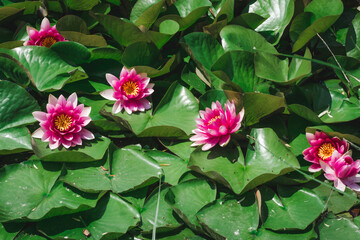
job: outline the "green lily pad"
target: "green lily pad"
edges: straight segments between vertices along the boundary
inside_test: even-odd
[[[171,185],[177,185],[178,182],[180,178],[185,172],[190,171],[187,167],[187,163],[183,160],[176,156],[168,153],[156,150],[151,150],[153,151],[147,151],[146,154],[148,155],[158,162],[164,172],[164,181],[165,183],[169,183]]]
[[[39,107],[36,101],[26,90],[14,83],[7,81],[0,81],[0,131],[29,124],[37,121],[32,117],[32,112],[39,110]],[[13,132],[17,130],[8,130]]]
[[[161,185],[160,197],[159,206],[156,225],[156,229],[157,233],[160,232],[167,232],[174,229],[179,227],[183,224],[177,220],[174,216],[173,209],[169,206],[165,200],[165,196],[168,191],[169,187]],[[158,199],[159,193],[157,187],[153,192],[147,199],[143,207],[141,212],[142,220],[142,224],[141,229],[146,232],[151,232],[153,229],[155,218],[155,214],[157,206]]]
[[[285,29],[290,22],[293,16],[295,6],[294,1],[290,0],[280,0],[282,1],[274,0],[259,0],[249,5],[249,13],[255,13],[267,19],[257,27],[255,31],[263,34],[268,41],[274,43],[272,44],[277,44],[282,36]]]
[[[93,192],[97,192],[105,190],[111,190],[118,193],[140,188],[156,182],[163,173],[160,167],[156,161],[141,151],[128,148],[116,149],[111,146],[104,160],[94,163],[88,163],[66,164],[67,174],[61,177],[61,180],[83,191]],[[137,170],[141,168],[141,173]]]
[[[91,10],[94,6],[98,4],[99,0],[65,0],[64,3],[65,5],[71,9],[79,11]]]
[[[324,32],[332,25],[333,25],[343,12],[343,6],[342,1],[338,0],[314,0],[309,4],[305,7],[304,12],[296,16],[291,25],[290,30],[290,34],[298,36],[295,43],[294,43],[292,51],[295,52],[299,50],[309,41],[313,38],[316,34]]]
[[[274,193],[272,189],[265,187],[260,187],[261,198],[264,204],[262,206],[262,216],[265,228],[269,228],[273,230],[290,229],[304,229],[318,217],[322,212],[325,206],[325,203],[309,189],[303,188],[284,186],[279,185],[277,189],[277,194]],[[307,208],[307,212],[303,210]]]
[[[200,226],[196,217],[196,213],[203,207],[207,204],[215,200],[216,196],[216,190],[214,185],[202,179],[195,179],[187,181],[181,183],[176,186],[170,188],[165,197],[166,202],[169,204],[185,223],[192,227],[190,228],[200,229]]]
[[[32,150],[31,143],[31,139],[29,131],[26,127],[18,127],[14,128],[7,129],[0,131],[0,155],[16,153],[25,151]]]
[[[33,219],[37,219],[81,211],[94,207],[98,199],[102,195],[96,194],[89,194],[75,191],[65,186],[61,183],[55,183],[61,172],[61,164],[50,163],[46,163],[36,160],[30,160],[22,163],[7,166],[1,169],[0,188],[4,192],[8,192],[0,197],[0,220],[1,222],[23,218]],[[23,197],[18,198],[19,194]]]
[[[130,16],[130,21],[134,23],[138,26],[142,25],[146,27],[147,29],[154,23],[158,16],[164,4],[165,0],[154,0],[156,1],[148,0],[140,0],[135,3],[135,4],[131,11]]]
[[[273,130],[269,128],[259,129],[254,128],[250,135],[250,143],[247,151],[245,161],[240,149],[234,147],[230,145],[223,148],[217,147],[210,151],[203,151],[198,147],[191,155],[189,163],[189,168],[202,174],[222,184],[233,191],[237,194],[244,192],[269,181],[278,176],[290,172],[299,167],[299,163],[291,151],[282,143]],[[266,163],[262,159],[267,159]]]
[[[86,239],[83,230],[89,231],[89,235],[96,239],[114,239],[119,237],[126,233],[128,229],[136,226],[140,219],[140,215],[135,207],[125,201],[114,193],[109,193],[102,198],[94,209],[75,215],[67,215],[48,219],[37,224],[39,231],[52,238],[71,239]]]
[[[332,240],[341,239],[348,240],[352,239],[356,239],[360,237],[360,230],[358,226],[350,219],[341,217],[337,217],[333,214],[331,213],[318,225],[319,237],[321,239],[327,239]]]
[[[245,28],[241,26],[230,25],[223,28],[220,33],[220,36],[222,40],[222,44],[223,48],[227,51],[234,50],[240,50],[252,52],[260,51],[269,53],[276,54],[277,50],[268,42],[267,42],[265,38],[258,33],[250,29]]]
[[[83,140],[83,145],[69,148],[69,149],[64,148],[60,148],[52,150],[48,147],[48,142],[42,142],[41,139],[37,139],[33,138],[32,141],[32,145],[34,153],[43,161],[62,162],[86,162],[98,160],[102,159],[111,141],[105,137],[101,136],[94,139],[95,140],[87,141]]]
[[[152,114],[151,114],[149,110],[145,112],[136,113],[129,115],[124,111],[113,115],[111,112],[112,107],[106,105],[101,112],[104,115],[112,117],[115,121],[131,130],[139,137],[148,137],[152,136],[163,137],[176,137],[189,135],[196,126],[195,119],[198,115],[198,104],[195,98],[189,90],[175,82],[170,87]]]
[[[33,46],[25,46],[9,50],[7,49],[1,49],[1,52],[10,55],[22,64],[30,73],[33,79],[33,83],[39,91],[45,91],[56,90],[61,89],[66,82],[70,80],[71,75],[77,70],[80,69],[69,65],[58,56],[55,52],[50,49],[45,47]]]
[[[253,193],[248,193],[239,200],[235,199],[224,200],[220,199],[200,210],[197,214],[200,223],[210,235],[215,239],[227,239],[231,240],[246,239],[251,239],[259,224],[259,214],[257,204]]]

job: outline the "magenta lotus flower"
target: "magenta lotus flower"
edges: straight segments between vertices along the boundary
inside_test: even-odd
[[[244,114],[244,107],[237,116],[234,102],[230,103],[229,99],[225,105],[225,112],[219,101],[213,102],[211,108],[206,108],[205,111],[199,111],[200,117],[195,120],[197,124],[197,129],[192,131],[195,135],[190,138],[190,140],[195,142],[191,146],[203,145],[202,150],[204,151],[208,150],[213,147],[218,143],[222,147],[227,145],[230,140],[230,135],[238,130],[241,126],[241,122],[243,118]]]
[[[31,45],[43,46],[49,48],[55,43],[57,42],[66,41],[62,35],[60,35],[56,29],[56,26],[51,27],[49,20],[45,17],[42,21],[40,31],[39,31],[34,28],[27,26],[27,32],[29,36],[30,39],[28,41],[24,42],[24,46],[33,46]]]
[[[309,168],[309,172],[317,172],[321,170],[320,162],[322,161],[329,162],[334,151],[338,151],[341,155],[348,151],[349,145],[347,141],[341,140],[337,137],[329,138],[326,134],[322,132],[316,131],[315,134],[310,133],[306,133],[306,137],[311,146],[303,151],[304,159],[309,162],[313,163]]]
[[[40,122],[40,127],[31,136],[35,138],[40,138],[44,142],[49,142],[50,149],[55,149],[62,145],[66,148],[73,147],[77,145],[82,145],[82,139],[90,140],[94,139],[94,135],[89,131],[83,128],[92,120],[89,116],[92,107],[84,107],[84,104],[77,105],[78,99],[76,93],[74,93],[69,96],[67,100],[61,94],[58,99],[50,94],[48,103],[46,107],[48,112],[35,111],[33,114],[34,118]]]
[[[151,103],[144,97],[146,97],[152,94],[154,90],[152,89],[154,85],[153,83],[149,83],[150,78],[148,78],[146,73],[137,74],[135,69],[130,70],[125,67],[124,66],[120,74],[120,79],[111,74],[106,74],[106,78],[108,82],[113,88],[101,92],[100,95],[107,99],[116,101],[113,107],[112,112],[115,114],[119,112],[124,108],[128,114],[132,114],[132,112],[140,111],[144,111],[151,108]]]
[[[320,164],[325,173],[325,177],[329,180],[334,181],[334,186],[341,191],[345,191],[346,186],[356,191],[360,191],[360,186],[355,183],[360,181],[360,175],[358,174],[360,170],[360,160],[353,161],[351,155],[351,151],[349,151],[344,154],[342,154],[335,150],[328,164],[320,160]]]

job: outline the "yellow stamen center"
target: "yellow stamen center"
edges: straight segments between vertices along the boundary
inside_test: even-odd
[[[41,45],[42,46],[49,48],[55,43],[57,42],[53,37],[49,36],[50,37],[46,37],[42,40]]]
[[[128,82],[124,83],[122,87],[124,91],[127,95],[132,95],[134,96],[138,94],[139,92],[139,87],[137,83],[132,81],[126,81]]]
[[[69,116],[65,114],[61,114],[57,116],[54,122],[55,127],[60,131],[64,131],[68,130],[71,126],[72,122],[72,118]]]
[[[333,152],[335,151],[335,147],[330,143],[326,143],[322,144],[318,150],[318,156],[324,160],[332,156]]]
[[[216,116],[214,117],[208,121],[207,125],[210,125],[211,124],[218,119],[220,119],[220,116]]]

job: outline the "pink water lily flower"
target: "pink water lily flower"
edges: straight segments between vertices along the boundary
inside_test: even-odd
[[[325,173],[325,177],[330,180],[334,182],[334,186],[341,191],[345,191],[346,186],[356,191],[360,191],[360,186],[355,183],[360,182],[360,174],[358,174],[360,170],[360,160],[354,161],[351,156],[352,154],[351,150],[343,154],[342,154],[335,150],[328,164],[320,160],[320,164]]]
[[[316,131],[315,134],[310,133],[306,133],[306,137],[311,146],[303,151],[304,159],[309,162],[313,163],[309,168],[309,172],[317,172],[321,170],[320,161],[328,162],[331,158],[332,154],[337,150],[341,155],[348,151],[349,147],[348,142],[344,140],[340,140],[340,139],[336,137],[330,138],[326,134],[322,132]]]
[[[66,41],[63,36],[59,34],[60,33],[56,30],[56,26],[51,27],[49,20],[45,17],[42,21],[40,30],[39,31],[34,28],[27,26],[27,32],[29,36],[30,39],[28,41],[24,42],[24,46],[33,46],[31,45],[43,46],[49,48],[55,43],[57,42]]]
[[[82,145],[82,139],[90,140],[95,138],[91,132],[84,128],[92,120],[89,116],[92,107],[84,107],[83,103],[77,106],[78,100],[76,93],[72,93],[67,100],[62,94],[58,99],[50,94],[47,106],[47,112],[35,111],[33,114],[34,118],[40,122],[40,127],[31,136],[35,138],[40,138],[44,142],[49,142],[50,149],[56,149],[61,145],[66,148],[73,147],[77,145]]]
[[[140,111],[144,111],[151,108],[151,104],[146,98],[154,92],[153,88],[154,84],[150,83],[150,78],[148,78],[146,73],[137,74],[135,69],[130,70],[123,66],[119,79],[115,76],[111,74],[106,74],[106,78],[108,82],[113,88],[100,92],[100,95],[107,99],[116,101],[114,105],[112,111],[114,114],[119,113],[123,108],[128,114],[132,114],[132,112]]]
[[[190,146],[194,146],[203,145],[201,150],[205,151],[213,147],[218,143],[222,147],[226,146],[230,140],[230,135],[238,130],[241,126],[241,122],[243,118],[244,114],[244,107],[237,115],[234,102],[230,102],[229,99],[225,105],[225,112],[219,101],[213,102],[211,108],[206,108],[205,111],[199,111],[200,117],[195,120],[197,124],[197,129],[192,131],[195,135],[190,138],[190,140],[195,142]]]

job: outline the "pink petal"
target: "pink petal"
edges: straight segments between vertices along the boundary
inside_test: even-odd
[[[337,179],[336,175],[327,173],[324,174],[324,175],[328,180],[335,181]]]
[[[116,101],[114,105],[113,104],[112,112],[113,114],[117,114],[118,113],[122,110],[123,106],[121,102],[122,101]]]
[[[37,131],[36,129],[32,135],[32,137],[37,138],[42,138],[43,134],[44,136],[44,131],[40,128],[37,129]]]
[[[52,151],[53,150],[59,147],[60,145],[60,141],[51,142],[50,140],[49,147]]]
[[[52,28],[51,27],[49,20],[45,17],[42,21],[41,26],[41,30],[48,31]]]
[[[41,121],[47,121],[48,118],[46,113],[44,113],[46,112],[36,111],[32,113],[32,114],[36,120]]]
[[[81,111],[80,117],[88,117],[89,116],[91,111],[91,107],[85,107],[82,112]]]
[[[223,136],[222,136],[219,141],[219,145],[222,147],[226,146],[229,142],[230,140],[230,134],[227,135]]]
[[[60,95],[58,99],[57,105],[58,104],[62,106],[66,106],[67,102],[64,96],[62,95]]]
[[[334,171],[329,165],[322,161],[319,161],[320,165],[324,172],[335,175],[335,172]]]
[[[346,187],[346,186],[341,180],[337,178],[334,182],[334,184],[335,188],[336,188],[341,191],[344,192]]]
[[[313,164],[309,167],[308,171],[309,169],[309,172],[317,172],[321,170],[322,169],[320,165],[318,164]]]
[[[65,140],[70,141],[73,139],[73,134],[67,134],[63,136]]]
[[[116,100],[118,99],[114,98],[114,91],[115,93],[114,89],[108,89],[106,90],[105,90],[101,92],[100,91],[100,95],[106,99],[111,100],[117,101]]]
[[[71,147],[71,141],[62,140],[61,143],[65,148],[67,148]]]
[[[213,147],[218,143],[219,139],[220,138],[212,138],[207,141],[207,142],[202,148],[203,151],[206,151]]]
[[[151,108],[151,106],[150,102],[146,99],[140,99],[140,102],[142,105],[146,110]]]
[[[128,75],[129,71],[129,69],[128,69],[124,66],[121,71],[120,75],[120,79]]]
[[[360,191],[360,186],[353,181],[349,179],[345,179],[347,180],[343,180],[343,183],[353,190],[356,191]]]
[[[114,87],[115,82],[119,81],[119,79],[115,76],[111,74],[108,73],[105,75],[106,79],[111,86]]]
[[[315,140],[315,135],[311,133],[308,133],[307,131],[306,136],[306,137],[309,143],[311,143],[312,140]]]
[[[29,36],[29,38],[34,40],[38,38],[39,34],[37,30],[36,29],[29,26],[27,26],[26,29]]]
[[[127,106],[124,106],[125,111],[129,114],[132,114],[132,110]]]
[[[77,106],[78,102],[77,94],[75,92],[73,93],[68,97],[67,101],[72,103],[72,106],[75,108]]]
[[[86,129],[82,129],[81,133],[80,131],[79,133],[80,137],[87,140],[91,140],[95,138],[93,134],[94,133],[92,133]]]

